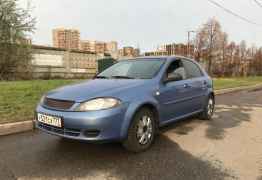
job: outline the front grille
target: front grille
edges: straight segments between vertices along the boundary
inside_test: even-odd
[[[44,106],[46,106],[52,108],[64,110],[70,109],[74,104],[76,102],[72,101],[60,100],[57,99],[45,98],[44,102]]]
[[[51,126],[38,122],[38,127],[45,130],[56,133],[57,134],[65,135],[69,136],[76,137],[80,135],[80,130],[76,129],[66,129],[66,128],[64,129],[58,128]]]

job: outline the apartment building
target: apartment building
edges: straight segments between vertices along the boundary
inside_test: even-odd
[[[194,53],[194,46],[192,45],[190,45],[188,49],[188,45],[180,43],[181,44],[177,44],[173,43],[174,44],[170,44],[164,45],[165,52],[166,51],[169,56],[173,55],[177,55],[186,56],[189,54],[189,55],[193,55]]]
[[[90,40],[80,40],[80,33],[78,30],[74,29],[57,28],[53,30],[53,47],[58,48],[60,48],[72,50],[78,50],[82,51],[95,53],[100,54],[106,54],[104,53],[110,54],[113,58],[117,59],[119,57],[118,52],[118,43],[115,41],[106,42],[102,41]],[[139,51],[135,51],[131,53],[139,54]]]
[[[80,50],[85,51],[93,52],[98,53],[107,53],[112,55],[113,56],[117,56],[118,46],[117,42],[113,41],[109,42],[97,41],[83,40],[81,41],[80,42]]]
[[[124,48],[120,49],[118,53],[120,58],[123,58],[136,57],[140,56],[140,49],[131,47],[132,46],[128,46],[126,47],[122,47]]]
[[[57,48],[61,48],[68,49],[77,50],[79,49],[80,41],[80,33],[79,31],[75,29],[70,29],[58,28],[53,30],[53,46]]]
[[[98,53],[105,53],[106,51],[106,43],[101,41],[95,41],[95,52]]]
[[[161,50],[155,50],[157,51],[145,52],[144,56],[145,55],[146,56],[167,56],[168,55],[167,51]]]
[[[110,41],[112,42],[107,42],[106,45],[106,51],[109,53],[114,53],[118,51],[118,43],[115,41]]]
[[[139,48],[135,48],[133,52],[134,57],[139,57],[140,55],[140,49]]]
[[[190,46],[181,43],[179,44],[171,43],[173,44],[167,44],[163,45],[155,51],[147,52],[146,51],[145,56],[171,56],[173,55],[188,56],[188,55],[193,56],[194,54],[194,45],[190,45]]]
[[[83,40],[81,40],[80,43],[80,50],[90,52],[95,52],[95,41]]]

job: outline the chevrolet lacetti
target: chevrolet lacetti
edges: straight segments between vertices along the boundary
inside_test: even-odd
[[[36,127],[45,132],[68,139],[78,140],[92,142],[110,142],[114,141],[121,142],[129,151],[138,152],[148,149],[152,144],[159,128],[175,121],[198,114],[201,119],[211,119],[214,110],[215,100],[212,80],[202,68],[193,60],[182,57],[145,57],[120,61],[99,74],[92,80],[82,82],[78,84],[69,85],[49,92],[43,96],[36,110]]]

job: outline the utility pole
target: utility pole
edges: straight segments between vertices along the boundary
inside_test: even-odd
[[[190,57],[191,56],[190,49],[190,41],[191,37],[190,39],[191,33],[195,33],[197,31],[191,31],[193,30],[189,31],[188,32],[188,39],[187,52],[187,56]]]

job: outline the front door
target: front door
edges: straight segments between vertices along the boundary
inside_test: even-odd
[[[181,75],[182,79],[179,80],[166,83],[163,82],[160,86],[159,93],[161,94],[157,97],[160,104],[160,111],[163,123],[166,123],[180,118],[190,113],[190,106],[189,102],[192,95],[192,89],[190,85],[191,81],[186,79],[186,74],[185,69],[181,60],[174,60],[169,66],[166,71],[165,75],[167,78],[170,73],[176,73]]]

